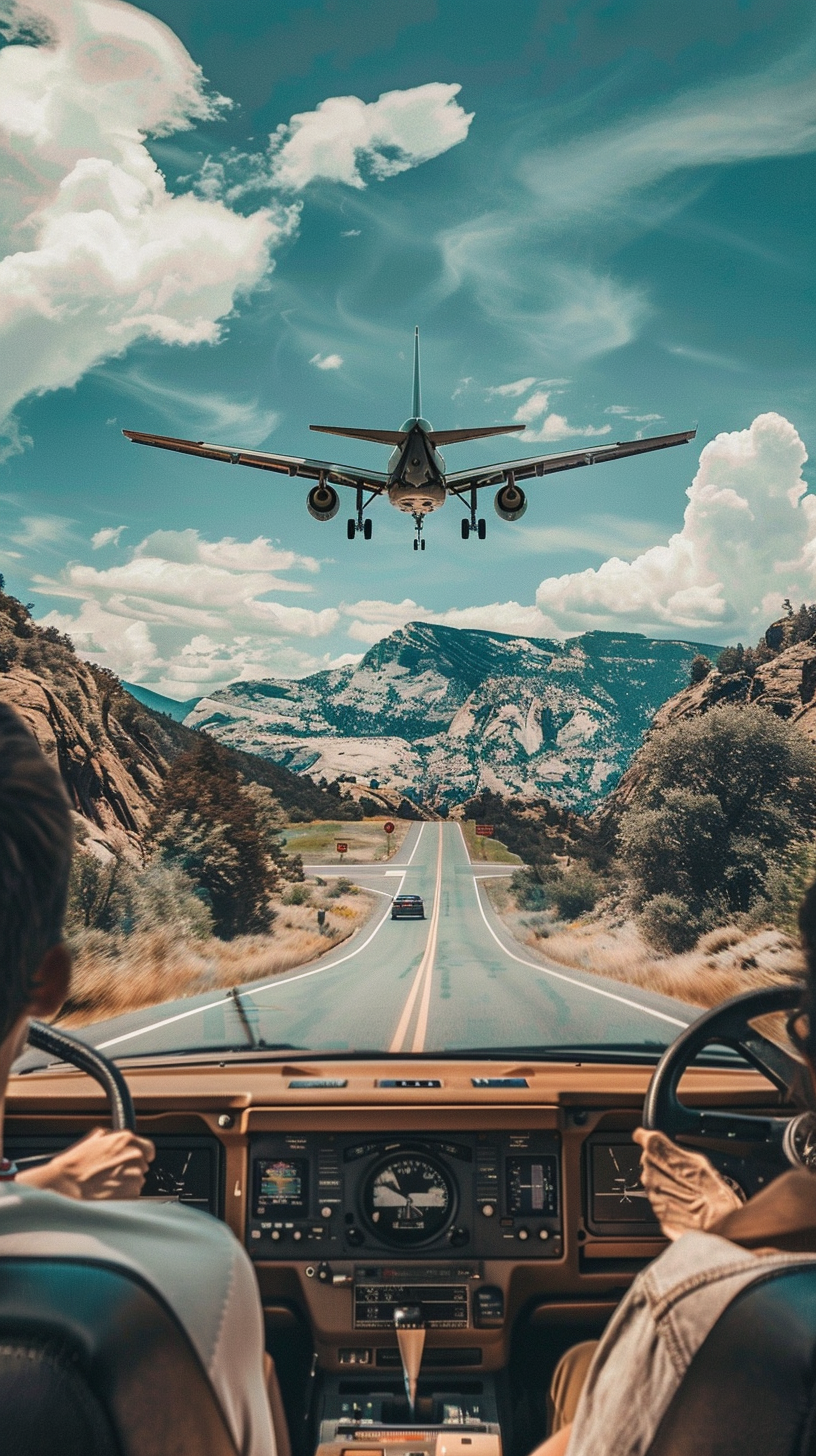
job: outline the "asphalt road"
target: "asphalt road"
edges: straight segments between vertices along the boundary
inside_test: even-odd
[[[355,937],[318,961],[270,980],[241,987],[239,996],[216,992],[151,1008],[83,1029],[82,1035],[113,1056],[220,1047],[279,1046],[338,1051],[360,1049],[409,1053],[443,1050],[608,1046],[653,1048],[665,1045],[698,1014],[697,1009],[665,997],[545,961],[513,939],[495,914],[482,887],[483,879],[507,873],[507,867],[471,863],[457,823],[435,823],[412,826],[395,862],[368,866],[309,866],[309,874],[345,875],[382,897],[382,907]],[[426,920],[390,920],[390,900],[400,892],[420,894],[425,902]]]

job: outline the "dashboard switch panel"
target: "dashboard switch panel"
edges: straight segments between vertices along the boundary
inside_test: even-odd
[[[482,1134],[456,1132],[437,1134],[263,1134],[251,1139],[251,1191],[246,1245],[256,1259],[304,1257],[311,1259],[393,1256],[447,1259],[459,1248],[475,1259],[518,1257],[523,1246],[526,1259],[558,1259],[563,1251],[561,1197],[561,1146],[556,1133],[536,1132]]]

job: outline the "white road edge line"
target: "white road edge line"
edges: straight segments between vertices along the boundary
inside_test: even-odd
[[[440,901],[441,864],[442,860],[442,831],[440,823],[439,832],[439,843],[437,859],[437,872],[434,903],[426,946],[411,986],[395,1033],[389,1048],[389,1054],[398,1053],[402,1051],[416,1000],[429,962],[429,952],[431,963],[435,946],[434,926],[438,924],[438,912]],[[414,1046],[414,1050],[421,1049]]]
[[[428,945],[426,952],[427,966],[413,1043],[411,1049],[413,1053],[419,1053],[425,1050],[431,990],[437,945],[442,896],[441,892],[443,861],[443,828],[440,822],[434,908],[432,916]]]
[[[380,920],[366,940],[344,956],[329,963],[319,965],[311,970],[292,976],[287,976],[285,980],[279,977],[272,981],[250,988],[246,993],[254,999],[260,992],[273,988],[280,990],[295,982],[337,967],[354,958],[368,946],[378,933],[389,916],[390,910],[386,907]],[[97,1049],[104,1050],[179,1021],[215,1008],[232,1001],[232,996],[227,996],[166,1018],[134,1031],[98,1044]],[[404,874],[395,893],[400,894],[405,877]]]
[[[640,1011],[684,1029],[691,1024],[692,1017],[689,1021],[683,1021],[633,1000],[601,988],[592,986],[567,974],[555,971],[539,963],[530,962],[516,955],[503,944],[493,929],[486,916],[479,892],[479,886],[474,877],[474,886],[478,908],[488,931],[504,953],[519,964],[526,966],[554,979],[565,982],[572,986]],[[467,846],[462,833],[466,851]]]

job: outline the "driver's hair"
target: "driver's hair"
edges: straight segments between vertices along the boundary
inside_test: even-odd
[[[46,952],[61,940],[72,852],[72,828],[69,801],[59,775],[19,717],[5,704],[0,702],[0,1039],[4,1038],[30,1001],[34,977]]]

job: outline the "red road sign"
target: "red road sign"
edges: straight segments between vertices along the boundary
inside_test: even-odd
[[[387,821],[383,827],[384,831],[387,835],[391,835],[395,829],[395,824],[391,821]]]
[[[475,826],[475,832],[477,836],[484,837],[492,837],[494,833],[494,826],[490,825],[477,823]]]
[[[343,854],[347,853],[348,849],[348,842],[336,842],[336,850],[338,854]]]

